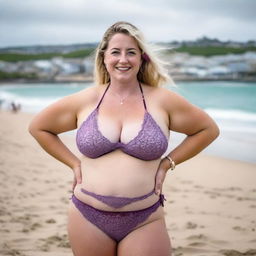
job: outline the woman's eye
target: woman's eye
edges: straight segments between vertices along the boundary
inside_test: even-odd
[[[135,55],[137,53],[133,52],[128,52],[129,55]]]
[[[111,54],[115,55],[119,53],[118,51],[115,51],[111,52]]]

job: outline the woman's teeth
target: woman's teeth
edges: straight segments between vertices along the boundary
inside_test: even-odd
[[[118,70],[125,71],[130,69],[130,67],[117,67]]]

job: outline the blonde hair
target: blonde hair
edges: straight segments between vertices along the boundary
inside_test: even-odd
[[[103,36],[102,40],[96,49],[95,60],[95,66],[94,75],[96,84],[105,84],[110,82],[110,77],[106,69],[104,62],[104,53],[108,46],[108,43],[114,34],[122,33],[130,36],[134,38],[138,45],[141,51],[142,55],[142,63],[139,71],[137,77],[140,82],[152,86],[156,87],[171,81],[171,77],[170,77],[163,61],[161,61],[148,44],[146,44],[145,40],[142,34],[137,27],[127,22],[120,21],[114,24],[107,29]]]

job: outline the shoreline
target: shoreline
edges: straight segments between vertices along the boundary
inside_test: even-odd
[[[94,82],[93,78],[89,77],[84,79],[79,78],[77,79],[69,79],[69,78],[54,80],[56,79],[48,80],[34,80],[18,79],[4,80],[0,80],[0,86],[4,85],[21,84],[31,84],[36,83],[40,84],[41,83],[46,84],[50,84],[71,83],[92,83]],[[256,81],[256,77],[252,78],[245,79],[233,78],[217,78],[219,79],[211,78],[199,78],[184,77],[180,78],[173,78],[174,83],[179,82],[230,82],[238,82],[255,83]]]
[[[255,255],[256,251],[256,222],[255,218],[256,212],[256,191],[255,187],[256,173],[256,164],[252,164],[203,154],[199,155],[179,165],[173,172],[169,171],[164,184],[164,193],[167,200],[164,207],[167,228],[171,239],[174,255],[199,256],[197,255],[214,256]],[[20,112],[12,113],[5,111],[0,111],[0,201],[1,209],[0,220],[2,228],[0,230],[0,255],[21,255],[32,256],[36,255],[55,256],[72,256],[67,236],[67,213],[73,177],[69,168],[56,160],[43,151],[28,132],[27,127],[34,114]],[[70,136],[63,134],[61,138],[76,155],[77,151],[74,139]]]

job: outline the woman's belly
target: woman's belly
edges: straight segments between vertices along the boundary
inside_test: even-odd
[[[82,183],[76,186],[74,192],[75,196],[80,200],[100,210],[113,211],[130,211],[143,209],[152,205],[158,201],[160,197],[153,193],[142,200],[138,200],[127,205],[117,208],[112,207],[92,196],[82,192],[82,188],[97,195],[132,198],[139,197],[148,194],[154,190],[156,173],[160,160],[148,161],[137,159],[126,154],[119,150],[110,153],[96,159],[91,159],[83,156],[81,159],[82,177]]]

